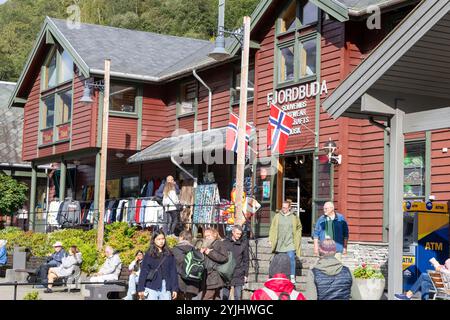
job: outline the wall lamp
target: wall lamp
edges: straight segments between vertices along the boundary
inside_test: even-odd
[[[83,93],[83,95],[79,101],[81,102],[88,103],[92,103],[93,101],[91,97],[91,90],[94,88],[98,89],[103,92],[104,90],[104,80],[100,80],[98,81],[85,81],[85,85]]]
[[[342,155],[336,155],[335,153],[337,149],[337,146],[335,142],[330,138],[329,139],[325,144],[323,148],[323,150],[327,153],[328,161],[329,163],[336,164],[341,164],[342,162]]]

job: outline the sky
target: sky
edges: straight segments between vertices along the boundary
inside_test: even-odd
[[[6,2],[8,0],[0,0],[0,4],[2,4]]]

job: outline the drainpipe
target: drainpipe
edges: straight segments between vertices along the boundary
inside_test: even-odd
[[[208,129],[206,130],[210,131],[211,129],[211,122],[212,104],[212,92],[211,88],[207,86],[203,80],[197,74],[195,69],[193,69],[193,74],[196,79],[205,87],[206,87],[209,92],[208,99]],[[206,172],[208,175],[209,170],[209,166],[207,163],[206,168]]]
[[[211,121],[212,103],[212,91],[198,75],[195,69],[193,69],[193,74],[196,79],[205,87],[206,87],[209,92],[208,105],[208,132],[211,128]]]

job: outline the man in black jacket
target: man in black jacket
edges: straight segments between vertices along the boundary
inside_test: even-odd
[[[247,281],[248,272],[249,268],[249,248],[248,239],[242,237],[243,233],[243,228],[239,225],[234,225],[232,231],[231,237],[224,240],[228,250],[232,252],[233,256],[236,261],[236,265],[231,282],[224,287],[222,291],[222,300],[229,300],[231,286],[234,288],[234,300],[242,300],[242,290],[244,285]]]
[[[37,281],[43,284],[42,285],[38,285],[37,288],[42,288],[46,286],[47,284],[47,277],[49,268],[54,267],[58,267],[62,264],[62,260],[66,255],[66,253],[62,246],[62,242],[58,241],[53,244],[53,247],[55,251],[55,252],[47,257],[47,262],[39,266],[37,270],[36,271],[37,277]]]

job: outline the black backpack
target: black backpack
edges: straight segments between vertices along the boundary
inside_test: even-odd
[[[181,274],[180,275],[182,279],[190,281],[194,281],[198,282],[201,281],[205,272],[205,267],[204,262],[205,258],[203,254],[198,249],[193,248],[188,251],[185,254],[184,260],[182,266]]]

